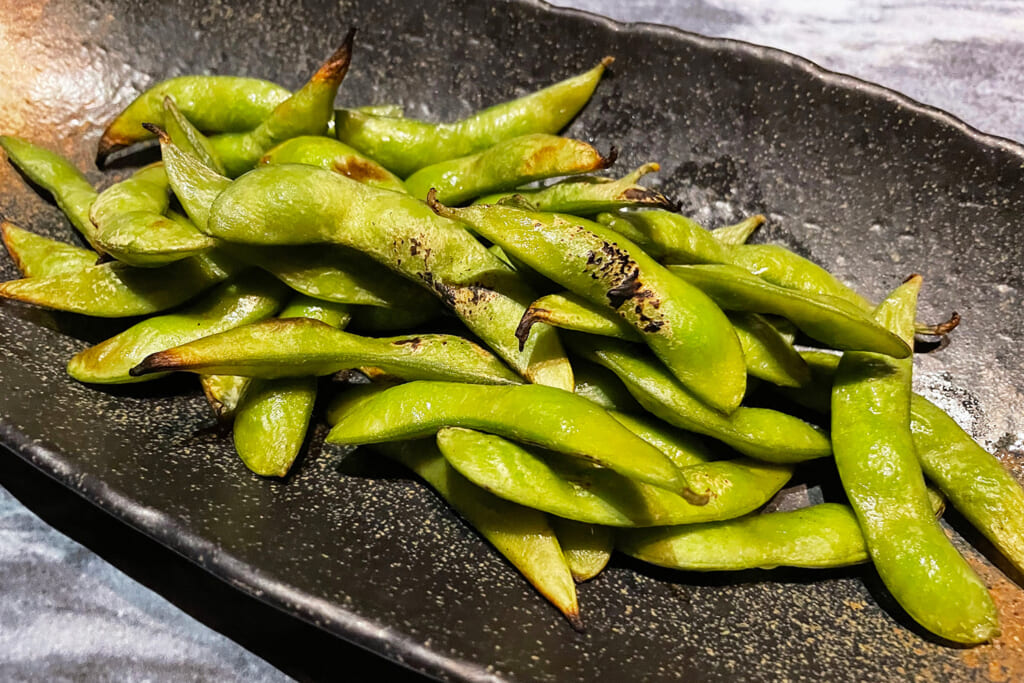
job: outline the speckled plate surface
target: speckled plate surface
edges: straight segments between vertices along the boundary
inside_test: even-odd
[[[711,226],[758,210],[772,217],[762,239],[781,242],[822,263],[875,298],[915,271],[925,276],[922,317],[936,320],[953,308],[965,316],[949,347],[918,358],[916,384],[1014,468],[1024,462],[1024,383],[1022,303],[1024,148],[977,132],[945,114],[778,51],[651,26],[626,26],[532,2],[490,5],[469,0],[145,3],[131,0],[58,1],[5,7],[1,23],[8,44],[0,61],[0,127],[71,155],[97,183],[110,181],[90,163],[101,127],[141,89],[162,78],[194,71],[262,76],[294,88],[353,23],[361,28],[354,62],[339,101],[350,104],[400,102],[412,116],[451,118],[582,71],[607,53],[618,57],[611,74],[569,132],[605,148],[618,146],[622,168],[653,159],[662,163],[661,188],[683,200],[686,211]],[[68,356],[119,327],[4,303],[0,312],[0,439],[13,451],[97,504],[246,592],[390,658],[438,678],[538,680],[903,680],[1011,680],[1022,676],[1022,593],[978,552],[966,551],[993,589],[1002,612],[1005,635],[994,644],[968,651],[928,639],[894,606],[868,567],[834,572],[755,572],[721,576],[663,572],[618,558],[604,574],[579,589],[587,633],[577,634],[525,582],[418,482],[356,454],[347,459],[316,444],[286,483],[266,482],[249,474],[233,454],[229,440],[212,435],[207,407],[189,379],[130,389],[97,390],[74,383],[62,373]],[[59,214],[5,165],[0,170],[0,213],[18,223],[53,236],[73,238]],[[0,274],[14,278],[15,268],[4,258]],[[970,534],[954,514],[953,528]]]

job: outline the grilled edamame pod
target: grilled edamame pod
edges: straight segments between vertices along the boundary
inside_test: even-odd
[[[435,382],[413,382],[389,388],[332,411],[334,426],[327,438],[327,442],[354,445],[435,435],[442,427],[457,426],[483,430],[547,448],[606,467],[626,477],[687,495],[698,504],[705,502],[701,492],[694,493],[670,459],[625,428],[605,411],[584,399],[562,390],[538,385],[492,386]]]
[[[76,354],[68,363],[68,373],[78,381],[104,384],[137,382],[157,378],[154,374],[146,377],[128,373],[134,366],[154,352],[269,317],[281,308],[287,290],[275,280],[257,271],[249,271],[241,274],[233,280],[221,285],[197,303],[176,313],[146,319],[109,339]]]
[[[601,212],[630,207],[654,207],[677,211],[677,205],[660,192],[637,184],[640,178],[661,168],[658,163],[647,163],[616,181],[610,178],[586,176],[565,180],[537,190],[520,190],[513,193],[502,193],[487,195],[476,200],[473,204],[488,204],[525,202],[536,211],[571,214],[578,216],[591,216]]]
[[[354,180],[368,185],[398,192],[407,193],[406,187],[402,180],[373,160],[334,138],[323,136],[298,136],[285,141],[270,150],[259,160],[260,164],[298,163],[317,166],[341,174]]]
[[[831,447],[828,436],[815,427],[793,416],[774,410],[741,406],[728,416],[707,407],[651,356],[639,352],[636,346],[614,340],[582,335],[574,335],[567,339],[574,350],[615,373],[641,405],[651,413],[672,425],[717,439],[745,455],[770,462],[797,462],[831,455]]]
[[[67,244],[41,236],[18,227],[8,221],[1,221],[0,226],[0,236],[9,254],[25,277],[32,278],[78,271],[96,264],[97,254],[93,251]]]
[[[671,274],[636,245],[602,225],[565,215],[536,213],[503,206],[473,206],[453,210],[428,197],[428,202],[438,214],[464,222],[476,233],[493,242],[541,274],[594,303],[609,306],[641,335],[645,342],[683,384],[714,409],[729,413],[739,405],[747,386],[742,348],[725,314],[699,290]]]
[[[15,136],[0,136],[0,146],[7,152],[8,160],[34,183],[49,192],[59,207],[75,228],[93,248],[99,251],[95,227],[89,217],[90,209],[98,194],[82,173],[69,161],[60,155]]]
[[[115,150],[154,137],[141,125],[148,122],[165,127],[163,102],[169,95],[187,118],[200,129],[209,133],[251,131],[267,118],[276,107],[291,96],[291,91],[266,80],[231,76],[188,75],[164,80],[152,86],[138,96],[107,126],[99,142],[97,160],[100,165]]]
[[[157,163],[139,170],[129,178],[106,189],[93,202],[90,212],[90,219],[96,227],[96,240],[104,252],[123,262],[139,267],[154,267],[199,254],[216,246],[216,241],[198,230],[190,221],[167,216],[169,183],[163,163]]]
[[[836,371],[832,395],[832,430],[834,454],[841,481],[859,521],[873,563],[886,587],[905,610],[921,625],[937,635],[956,642],[973,643],[985,642],[1000,633],[996,608],[984,584],[950,542],[931,512],[921,468],[916,456],[910,424],[912,357],[898,359],[878,353],[845,352]],[[913,275],[876,308],[876,320],[902,337],[909,346],[913,342],[916,301],[922,278]]]
[[[743,351],[746,369],[749,375],[783,386],[800,386],[810,379],[808,368],[789,340],[782,336],[774,326],[761,316],[755,313],[727,312],[727,316],[734,329]],[[642,341],[640,335],[612,310],[595,304],[569,291],[545,296],[532,303],[520,323],[519,333],[528,333],[536,323],[543,323],[574,331],[632,341]]]
[[[1024,570],[1024,489],[1000,461],[982,447],[942,409],[921,395],[913,394],[910,405],[910,423],[916,454],[926,477],[937,486],[959,512],[984,534],[1017,569]],[[835,372],[840,360],[836,355],[815,351],[801,351],[812,372],[812,380],[809,385],[798,390],[783,390],[784,395],[805,407],[824,413],[830,411],[830,398]]]
[[[407,118],[380,116],[353,110],[339,110],[335,117],[335,134],[338,139],[370,157],[403,178],[428,165],[478,152],[507,139],[534,133],[555,134],[567,125],[589,100],[605,69],[613,60],[608,56],[598,65],[589,71],[523,97],[491,107],[454,123],[429,123]]]
[[[565,518],[582,522],[620,527],[674,525],[732,518],[751,512],[767,502],[791,477],[790,467],[742,460],[701,463],[681,470],[696,489],[709,495],[705,505],[694,505],[673,492],[625,477],[613,471],[570,460],[556,453],[537,454],[499,436],[461,428],[445,428],[438,432],[438,444],[447,461],[470,481],[506,499]]]
[[[779,315],[792,322],[807,335],[836,349],[858,351],[870,351],[904,359],[910,355],[910,347],[896,335],[879,325],[859,308],[832,296],[791,289],[774,285],[741,268],[727,265],[696,265],[692,266],[671,266],[669,270],[701,290],[724,309]]]
[[[355,29],[351,29],[340,47],[320,66],[303,87],[286,100],[277,105],[271,114],[252,130],[236,133],[225,133],[210,139],[222,161],[229,177],[236,177],[253,168],[265,153],[281,142],[302,135],[324,135],[334,114],[333,103],[341,83],[347,73],[351,58]]]
[[[334,173],[306,165],[261,166],[236,181],[218,197],[210,213],[209,232],[228,241],[267,245],[338,243],[362,251],[380,263],[429,289],[460,317],[470,329],[528,380],[572,390],[571,368],[554,331],[543,338],[532,338],[521,352],[513,332],[534,293],[506,266],[457,223],[438,216],[416,198],[360,184]]]
[[[184,371],[266,378],[274,378],[330,375],[343,370],[368,366],[377,367],[404,379],[423,379],[505,384],[514,384],[522,381],[489,352],[464,338],[445,334],[408,335],[389,338],[370,338],[344,332],[318,320],[297,319],[269,320],[201,338],[136,360],[137,366],[132,369],[133,376],[141,377],[155,372]]]
[[[435,189],[437,200],[443,203],[457,205],[485,194],[508,190],[536,180],[586,173],[606,168],[614,162],[614,156],[604,157],[590,145],[582,141],[545,134],[533,134],[506,140],[475,154],[440,162],[420,169],[405,180],[405,184],[411,194],[424,200],[429,190]]]
[[[53,309],[100,317],[113,318],[152,314],[179,305],[234,274],[240,267],[237,261],[220,252],[211,252],[155,268],[136,268],[120,262],[111,262],[41,277],[32,277],[0,283],[0,296]]]
[[[233,425],[233,439],[236,452],[249,469],[262,476],[285,476],[298,456],[304,442],[317,394],[317,381],[314,376],[271,379],[254,379],[245,391],[238,405]],[[300,295],[293,298],[279,315],[278,319],[301,318],[317,320],[334,328],[343,328],[349,317],[347,306],[320,301]]]
[[[574,581],[557,538],[543,513],[503,500],[472,484],[459,474],[445,461],[432,440],[374,444],[374,449],[410,468],[423,479],[472,526],[512,563],[539,592],[560,610],[578,631],[582,628]]]

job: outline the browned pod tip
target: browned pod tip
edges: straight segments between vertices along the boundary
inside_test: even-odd
[[[13,224],[6,220],[0,220],[0,238],[19,271],[24,273],[26,269],[23,261],[19,256],[17,248],[13,243],[15,237],[13,233],[20,229]]]
[[[157,137],[161,143],[166,143],[170,141],[170,137],[162,128],[155,124],[151,123],[142,123],[141,125],[147,130],[157,136]]]
[[[573,606],[572,609],[563,610],[563,614],[569,622],[573,629],[579,633],[585,633],[585,625],[580,615],[578,606]]]
[[[130,377],[138,377],[157,372],[175,370],[186,367],[178,353],[171,351],[162,351],[151,354],[145,358],[138,364],[129,370]]]
[[[357,29],[353,26],[348,32],[342,44],[335,51],[321,66],[313,76],[311,80],[319,82],[333,83],[337,84],[341,82],[347,73],[350,64],[354,39]]]
[[[519,344],[519,350],[523,351],[526,343],[530,335],[533,325],[546,322],[550,315],[550,309],[536,308],[530,306],[524,313],[515,331],[515,336]]]

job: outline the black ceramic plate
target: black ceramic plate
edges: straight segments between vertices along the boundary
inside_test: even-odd
[[[613,72],[568,133],[620,150],[622,168],[652,159],[662,162],[661,188],[683,199],[685,211],[712,225],[756,211],[772,218],[762,238],[781,242],[829,267],[867,294],[877,298],[913,271],[924,274],[923,318],[937,320],[954,308],[965,318],[948,348],[919,357],[916,387],[946,407],[984,443],[1014,463],[1023,461],[1022,334],[1024,150],[1010,142],[980,134],[951,117],[873,85],[830,73],[783,52],[651,26],[626,26],[530,1],[501,4],[391,0],[223,3],[146,3],[129,0],[60,1],[6,9],[2,20],[8,39],[0,72],[8,97],[0,109],[3,130],[58,148],[102,179],[90,163],[101,126],[152,81],[183,73],[210,72],[263,76],[295,88],[352,24],[360,27],[358,50],[341,99],[350,104],[400,102],[416,117],[450,118],[581,71],[608,53],[617,57]],[[115,328],[14,305],[0,306],[0,436],[13,451],[97,504],[237,587],[330,631],[430,675],[451,679],[604,680],[821,678],[827,680],[974,679],[986,672],[1020,674],[1019,592],[975,551],[969,554],[997,593],[1008,635],[996,645],[967,651],[936,643],[907,621],[866,567],[840,572],[770,572],[722,576],[662,572],[619,559],[596,580],[579,588],[587,633],[578,634],[420,483],[367,462],[315,448],[285,484],[252,477],[233,454],[228,440],[208,435],[209,412],[189,381],[123,390],[97,390],[74,383],[62,373],[67,357]],[[58,214],[6,167],[0,168],[0,212],[51,236],[72,237]],[[14,267],[4,259],[1,275],[14,277]]]

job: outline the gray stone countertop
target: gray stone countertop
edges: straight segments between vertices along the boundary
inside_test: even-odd
[[[327,680],[366,667],[364,676],[394,681],[412,676],[241,594],[78,498],[7,453],[0,453],[0,680],[9,681],[149,680],[229,681]],[[735,38],[789,50],[831,69],[873,81],[950,112],[985,132],[1024,141],[1024,118],[1016,111],[1024,96],[1024,53],[1024,3],[1007,0],[827,0],[642,0],[624,3],[607,0],[562,0],[558,2],[623,20],[664,23],[707,35]]]

